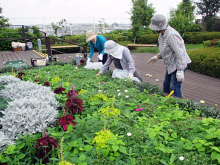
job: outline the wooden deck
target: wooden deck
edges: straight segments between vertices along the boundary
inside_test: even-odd
[[[195,102],[199,102],[200,100],[204,100],[206,105],[213,106],[218,103],[217,109],[220,110],[220,79],[215,78],[208,76],[196,73],[186,69],[185,77],[185,81],[184,79],[182,86],[182,90],[183,98],[187,99],[191,99],[195,101]],[[153,65],[150,66],[146,64],[148,60],[156,54],[153,53],[132,53],[132,56],[135,62],[136,67],[140,73],[144,81],[149,81],[154,84],[157,85],[156,79],[159,79],[158,86],[162,89],[165,72],[165,66],[163,60],[159,60]],[[0,68],[4,67],[3,66],[3,62],[7,61],[16,60],[25,60],[27,65],[31,65],[30,58],[40,58],[42,57],[33,51],[21,51],[19,52],[0,52]],[[67,54],[53,55],[57,57],[59,61],[70,61],[75,58],[76,53],[72,54]],[[97,62],[98,58],[97,57],[98,53],[95,53],[91,60]],[[152,75],[151,79],[146,77],[146,73]],[[109,69],[116,69],[112,63]]]

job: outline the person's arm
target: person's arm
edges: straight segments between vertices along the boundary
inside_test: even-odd
[[[100,71],[98,72],[101,74],[103,74],[107,69],[110,65],[112,63],[113,57],[109,55],[108,59],[107,60],[103,66],[102,67]]]
[[[126,59],[128,67],[129,68],[128,73],[132,73],[132,75],[135,71],[135,65],[134,61],[132,57],[129,49],[124,47],[123,50],[123,54],[125,59]]]
[[[94,53],[94,44],[90,41],[89,40],[90,44],[90,53],[88,58],[90,58],[91,59]]]

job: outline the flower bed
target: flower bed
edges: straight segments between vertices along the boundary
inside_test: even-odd
[[[58,102],[58,113],[52,127],[48,125],[42,137],[42,129],[33,134],[30,132],[22,135],[18,135],[16,139],[10,139],[16,142],[3,149],[0,158],[0,163],[40,164],[44,163],[51,164],[62,164],[66,163],[79,165],[104,164],[112,165],[119,164],[193,164],[217,164],[220,159],[220,153],[218,141],[220,129],[220,121],[213,118],[218,118],[218,113],[201,103],[193,103],[188,100],[180,100],[168,97],[162,97],[156,87],[148,84],[134,84],[130,80],[112,79],[110,76],[112,71],[107,71],[104,75],[96,77],[97,70],[88,70],[83,68],[83,66],[76,66],[72,64],[66,64],[62,66],[56,64],[40,69],[22,71],[26,74],[22,77],[22,82],[26,85],[22,85],[17,92],[13,91],[16,85],[10,86],[5,84],[5,91],[0,92],[6,94],[6,90],[10,87],[11,91],[15,96],[9,98],[15,100],[23,89],[31,90],[36,85],[40,88],[44,88],[51,91],[59,91],[61,94],[54,94]],[[21,81],[10,77],[13,81],[13,85]],[[42,113],[48,111],[47,107],[42,107]],[[21,106],[26,105],[27,100],[23,99]],[[26,97],[35,97],[37,96],[26,93]],[[8,105],[4,112],[9,112],[10,101]],[[43,87],[45,81],[51,87]],[[47,98],[49,94],[41,92]],[[46,118],[40,119],[45,123]],[[2,130],[7,129],[4,124]],[[12,128],[16,123],[11,123]],[[44,149],[46,144],[48,150]],[[9,80],[4,78],[4,82]],[[7,76],[12,73],[6,73]],[[188,106],[190,102],[192,106]]]

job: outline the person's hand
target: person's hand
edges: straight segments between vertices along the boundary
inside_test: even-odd
[[[86,65],[87,63],[87,66],[90,62],[91,58],[88,58],[87,61]]]
[[[128,73],[127,76],[128,79],[133,79],[133,73]]]
[[[102,62],[103,58],[103,54],[100,54],[96,57],[100,59],[98,60],[101,60]]]
[[[184,72],[182,71],[177,71],[176,74],[177,81],[179,81],[180,82],[184,80]]]
[[[153,64],[158,60],[157,56],[153,56],[149,61],[148,59],[148,65],[152,65]]]
[[[102,73],[98,72],[100,73],[96,74],[96,76],[98,76]]]

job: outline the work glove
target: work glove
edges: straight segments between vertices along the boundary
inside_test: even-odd
[[[148,65],[152,65],[153,64],[158,60],[157,56],[153,56],[149,61],[148,59]]]
[[[90,62],[91,58],[88,58],[87,61],[86,65],[87,63],[87,66]]]
[[[100,59],[98,60],[101,60],[102,62],[103,58],[103,54],[100,54],[96,57]]]
[[[133,79],[133,73],[128,73],[127,75],[127,79]]]
[[[184,72],[182,71],[177,71],[176,74],[177,81],[179,81],[180,82],[184,80]]]

